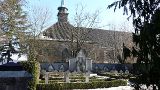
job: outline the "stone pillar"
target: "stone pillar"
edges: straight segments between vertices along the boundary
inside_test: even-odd
[[[89,81],[89,77],[90,73],[88,71],[85,75],[85,82],[88,83]]]
[[[70,83],[69,75],[69,71],[66,71],[64,77],[66,83]]]
[[[45,84],[48,84],[48,74],[50,73],[46,72],[45,75]]]

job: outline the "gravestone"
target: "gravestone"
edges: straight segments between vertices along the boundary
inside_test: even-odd
[[[76,71],[76,58],[71,58],[73,59],[69,59],[69,70],[72,71]]]

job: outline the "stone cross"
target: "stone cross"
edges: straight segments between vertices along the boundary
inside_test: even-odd
[[[61,7],[64,7],[65,5],[65,0],[61,0]]]

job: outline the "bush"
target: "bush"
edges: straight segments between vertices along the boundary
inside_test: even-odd
[[[32,80],[29,81],[28,90],[36,90],[36,86],[38,82],[39,78],[40,70],[40,64],[38,62],[34,61],[21,61],[23,62],[19,62],[20,66],[21,64],[24,69],[25,70],[29,72],[29,74],[30,72],[33,77]]]
[[[122,80],[112,80],[114,81],[110,81],[96,82],[82,83],[59,83],[45,84],[38,84],[37,86],[37,90],[58,90],[73,89],[88,89],[103,88],[114,87],[127,85],[127,82]]]

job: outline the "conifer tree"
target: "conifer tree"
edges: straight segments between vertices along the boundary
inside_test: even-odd
[[[114,2],[110,5],[107,7],[110,8],[114,6],[114,10],[116,10],[117,6],[119,8],[123,8],[124,12],[124,14],[130,14],[129,18],[132,18],[133,20],[133,24],[135,29],[135,33],[133,33],[133,40],[138,47],[140,49],[135,50],[134,48],[134,52],[137,52],[132,55],[138,57],[137,59],[137,63],[139,63],[142,68],[139,67],[139,72],[140,72],[137,77],[137,86],[139,86],[139,84],[144,84],[148,86],[151,85],[155,85],[159,87],[160,89],[160,70],[159,72],[160,66],[159,67],[160,61],[160,5],[160,0],[121,0]],[[156,90],[155,86],[153,89]],[[136,89],[140,90],[137,88],[136,88]]]
[[[12,52],[16,52],[16,49],[14,45],[20,44],[19,43],[19,42],[23,42],[24,41],[25,31],[26,30],[28,26],[27,24],[26,13],[22,10],[22,6],[25,4],[24,0],[0,0],[0,13],[1,25],[1,29],[4,33],[8,39],[8,41],[7,45],[9,46],[6,52],[8,57],[7,62],[9,62],[10,57],[10,53]],[[19,39],[21,41],[11,41],[13,40],[13,36]],[[23,44],[21,43],[20,47]]]

